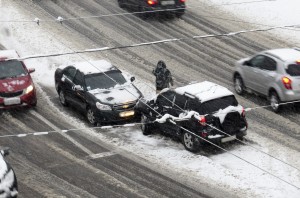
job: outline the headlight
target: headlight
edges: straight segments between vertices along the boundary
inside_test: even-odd
[[[96,102],[96,107],[100,110],[112,110],[110,106],[109,105],[105,105],[98,102]]]
[[[25,94],[27,94],[31,92],[31,90],[32,92],[34,88],[33,85],[28,86],[25,90]]]

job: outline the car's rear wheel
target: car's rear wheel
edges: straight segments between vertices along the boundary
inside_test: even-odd
[[[183,8],[182,10],[180,9],[175,11],[175,15],[177,18],[181,18],[185,12],[185,11]]]
[[[125,8],[126,6],[125,2],[123,1],[125,0],[118,0],[119,7],[121,8]]]
[[[234,87],[237,94],[241,95],[243,94],[245,90],[243,81],[240,75],[236,75],[234,78]]]
[[[195,152],[199,151],[199,143],[196,139],[196,137],[192,134],[188,132],[183,132],[182,137],[182,142],[184,146],[188,151]]]
[[[149,118],[147,117],[143,114],[141,116],[141,120],[142,126],[141,124],[141,129],[143,133],[143,135],[148,135],[152,133],[151,126],[151,124],[149,122]]]
[[[64,106],[68,106],[68,103],[66,99],[65,94],[63,90],[59,90],[59,97],[60,103]]]
[[[270,97],[270,103],[272,110],[276,113],[277,113],[281,110],[280,101],[280,100],[277,93],[274,91],[273,90],[270,94],[269,99]]]
[[[138,13],[139,11],[138,16],[143,19],[147,19],[149,17],[150,13],[148,12],[147,11],[142,5],[138,7]]]
[[[96,126],[97,122],[96,121],[95,113],[93,111],[90,107],[88,107],[86,113],[87,120],[88,120],[91,125]]]

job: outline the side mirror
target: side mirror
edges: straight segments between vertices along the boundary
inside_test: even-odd
[[[135,77],[133,75],[130,79],[131,82],[135,81]]]
[[[244,62],[243,65],[246,65],[251,66],[251,62],[248,60]]]
[[[35,69],[34,68],[30,68],[29,67],[28,72],[31,73],[35,72]]]
[[[1,151],[1,153],[4,157],[9,155],[9,150],[11,149],[7,148],[3,148]]]
[[[74,90],[79,91],[83,91],[83,88],[79,85],[75,85],[73,88]]]

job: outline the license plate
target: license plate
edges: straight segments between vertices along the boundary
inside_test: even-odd
[[[126,111],[119,113],[119,116],[122,117],[129,117],[134,115],[135,113],[133,110],[131,111]]]
[[[21,102],[20,98],[14,97],[16,98],[5,98],[4,101],[4,105],[11,105],[20,104]]]
[[[174,0],[171,0],[167,1],[163,1],[162,0],[161,5],[174,5],[175,3],[175,1]]]
[[[231,141],[236,139],[236,135],[231,136],[227,137],[221,139],[221,141],[222,143]]]

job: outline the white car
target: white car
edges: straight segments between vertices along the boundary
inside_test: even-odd
[[[14,171],[10,165],[5,161],[4,157],[8,155],[9,154],[8,149],[2,149],[4,150],[0,150],[0,198],[8,198],[6,197],[12,198],[16,198],[18,194],[18,190],[17,179]]]

